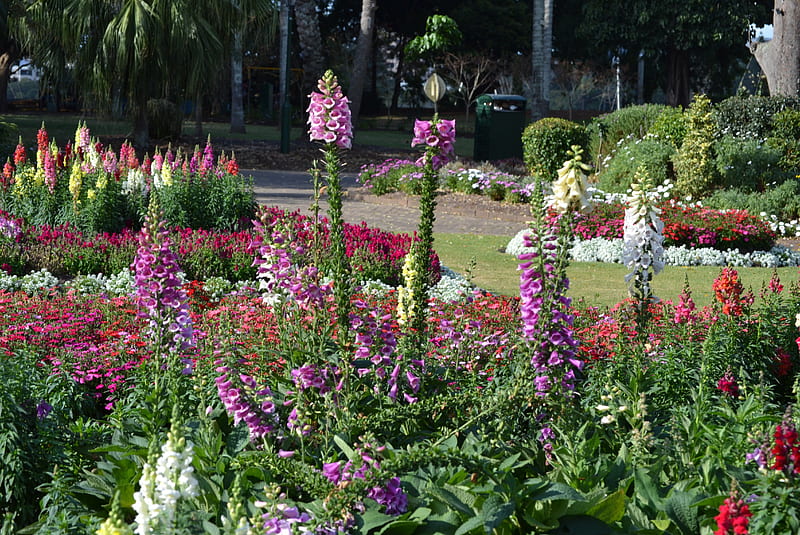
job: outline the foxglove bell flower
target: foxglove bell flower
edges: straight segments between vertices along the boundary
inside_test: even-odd
[[[653,189],[651,180],[639,170],[631,187],[632,191],[628,199],[628,207],[625,211],[624,228],[623,262],[630,271],[625,277],[625,281],[631,286],[631,292],[645,300],[653,299],[649,283],[651,276],[661,272],[665,264],[664,260],[663,235],[664,224],[659,216],[660,211],[655,205],[656,199],[652,198],[651,190]]]
[[[565,162],[558,172],[558,178],[553,184],[553,208],[562,214],[573,210],[585,212],[590,211],[592,207],[587,193],[588,187],[587,178],[585,172],[590,170],[589,166],[582,162],[582,149],[574,144],[567,153],[571,158]]]
[[[412,139],[411,146],[424,145],[434,149],[435,153],[432,160],[433,170],[437,170],[455,158],[455,150],[454,146],[456,133],[456,125],[455,120],[451,120],[436,119],[433,121],[427,121],[415,120],[414,133],[414,138]],[[417,161],[418,166],[423,163],[424,156]]]
[[[344,95],[336,77],[329,69],[318,82],[318,91],[310,94],[310,103],[308,109],[309,136],[311,141],[321,141],[327,144],[334,144],[341,148],[350,149],[352,144],[352,135],[351,114],[349,106],[349,100]]]
[[[169,350],[182,350],[194,345],[194,329],[189,309],[187,292],[182,288],[181,273],[176,254],[171,250],[171,243],[160,213],[155,209],[151,209],[145,219],[145,223],[139,235],[139,246],[131,268],[135,275],[135,301],[139,308],[141,317],[149,319],[150,334],[154,341],[162,341]]]

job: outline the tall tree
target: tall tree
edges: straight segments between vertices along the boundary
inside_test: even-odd
[[[692,66],[701,65],[700,71],[710,71],[714,65],[701,62],[725,60],[731,63],[748,54],[745,46],[749,24],[764,22],[766,0],[719,0],[712,2],[705,0],[687,0],[683,2],[653,2],[649,0],[587,0],[583,5],[583,17],[578,30],[579,36],[595,44],[597,55],[617,54],[634,62],[640,50],[660,63],[659,70],[665,74],[663,85],[669,104],[688,106],[692,89],[699,85],[700,80],[692,75]]]
[[[800,92],[800,26],[800,0],[775,0],[774,5],[772,22],[773,28],[773,39],[765,42],[751,42],[751,51],[765,74],[771,95],[780,95],[797,96]]]
[[[530,91],[531,111],[532,119],[536,120],[547,116],[549,112],[549,98],[551,77],[553,14],[553,0],[533,0],[533,19],[531,51],[532,74]]]
[[[11,69],[13,65],[19,57],[20,51],[20,47],[18,42],[11,34],[9,23],[9,11],[11,6],[8,1],[0,2],[0,113],[5,113],[8,107],[6,95],[7,95],[8,83],[11,73]]]
[[[375,20],[376,0],[362,0],[362,5],[360,21],[360,29],[357,42],[353,68],[348,89],[348,95],[351,101],[352,125],[357,126],[362,100],[365,79],[367,75],[373,40]]]

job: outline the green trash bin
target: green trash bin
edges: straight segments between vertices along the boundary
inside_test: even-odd
[[[526,124],[526,101],[524,97],[518,95],[486,94],[478,97],[476,107],[476,116],[474,144],[474,159],[478,161],[514,158],[522,159],[523,153],[521,136]]]

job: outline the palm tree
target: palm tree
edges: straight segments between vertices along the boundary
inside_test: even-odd
[[[303,80],[303,90],[306,94],[311,92],[316,86],[317,81],[322,75],[325,68],[324,58],[322,53],[323,47],[316,4],[316,0],[294,0],[295,21],[299,43],[302,54]]]
[[[549,112],[550,73],[551,69],[553,14],[553,0],[534,0],[533,5],[532,58],[532,85],[531,90],[532,102],[531,109],[534,119],[544,118]]]

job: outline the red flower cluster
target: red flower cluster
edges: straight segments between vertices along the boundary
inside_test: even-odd
[[[722,312],[727,315],[734,316],[739,316],[743,314],[744,306],[749,306],[753,301],[753,295],[743,295],[744,288],[739,279],[738,273],[735,269],[725,267],[714,281],[712,285],[716,300],[722,304]]]
[[[735,378],[729,369],[718,381],[717,386],[718,389],[729,396],[735,398],[739,396],[740,391],[737,383]]]
[[[772,469],[785,472],[789,474],[800,474],[800,443],[798,443],[798,434],[796,429],[787,414],[782,423],[777,425],[773,434],[774,440],[774,444],[771,450],[773,458]]]
[[[658,206],[661,211],[660,217],[664,223],[664,246],[712,247],[722,250],[738,248],[742,253],[757,250],[769,250],[773,244],[776,236],[767,223],[745,211],[739,210],[721,211],[704,208],[680,206],[672,201]],[[623,237],[624,204],[616,203],[599,203],[591,213],[576,215],[573,228],[576,236],[585,240],[600,237],[610,239]]]
[[[718,528],[713,535],[746,535],[748,532],[749,520],[752,515],[747,504],[742,500],[732,496],[725,499],[724,503],[720,506],[718,515],[714,517]]]

